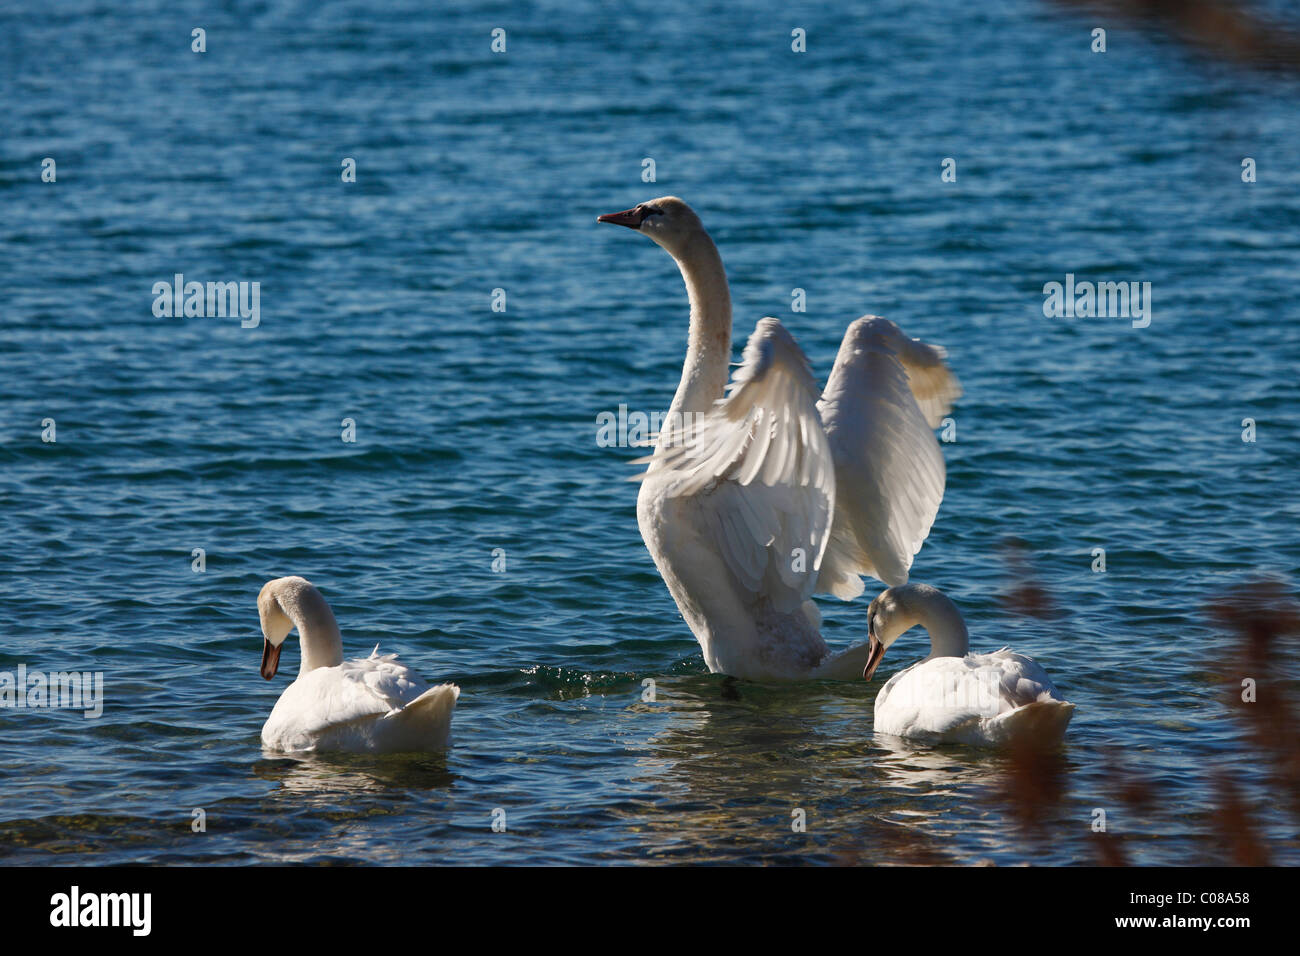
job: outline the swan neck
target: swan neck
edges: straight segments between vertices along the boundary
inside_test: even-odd
[[[728,283],[723,263],[715,245],[706,232],[701,230],[690,237],[674,257],[682,274],[690,305],[690,319],[687,354],[681,379],[669,413],[703,413],[709,411],[717,400],[723,397],[730,363],[732,314]]]
[[[282,608],[299,632],[301,654],[300,677],[317,668],[339,666],[343,660],[341,635],[335,618],[329,605],[319,591],[312,589],[298,592],[291,601],[282,601]]]
[[[927,631],[931,642],[931,652],[928,658],[945,657],[965,657],[969,650],[969,637],[967,628],[960,612],[952,601],[938,591],[931,591],[923,596],[916,609],[916,622]]]

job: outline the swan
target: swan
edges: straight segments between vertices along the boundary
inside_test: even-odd
[[[961,392],[945,362],[945,350],[906,337],[892,321],[867,315],[849,325],[824,392],[818,389],[804,354],[777,318],[760,319],[729,386],[732,316],[727,278],[719,252],[694,211],[680,199],[669,195],[597,219],[646,234],[674,258],[685,282],[690,309],[687,353],[680,382],[646,465],[637,502],[638,523],[646,546],[712,671],[752,680],[857,679],[866,661],[867,643],[834,652],[822,638],[815,591],[850,600],[865,591],[861,575],[872,575],[887,584],[902,584],[938,510],[945,486],[944,462],[933,432]]]
[[[917,624],[929,632],[931,648],[930,656],[892,676],[879,692],[874,704],[874,730],[880,733],[938,743],[946,742],[988,746],[1023,743],[1049,745],[1061,742],[1072,716],[1075,705],[1063,699],[1041,664],[1006,647],[989,654],[968,654],[968,632],[959,610],[947,596],[929,584],[913,583],[886,589],[869,606],[869,656],[862,676],[869,681],[888,647],[902,634]]]
[[[451,683],[431,687],[396,660],[396,654],[379,655],[377,646],[368,658],[343,661],[342,639],[333,613],[320,591],[303,577],[292,576],[273,579],[262,587],[257,602],[264,643],[260,675],[268,681],[275,676],[286,636],[296,627],[299,633],[302,658],[298,677],[280,696],[262,730],[262,746],[279,752],[342,751],[358,753],[386,753],[442,750],[447,746],[452,714],[461,690]]]

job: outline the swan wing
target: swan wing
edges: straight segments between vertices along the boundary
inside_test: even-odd
[[[863,575],[871,575],[891,586],[906,583],[912,560],[927,537],[943,497],[946,475],[943,457],[933,431],[962,392],[956,378],[946,366],[944,349],[907,338],[893,322],[869,315],[850,324],[818,407],[830,447],[836,478],[836,495],[831,537],[817,588],[848,601],[864,592]]]
[[[339,683],[350,691],[358,709],[369,709],[373,700],[375,707],[383,707],[385,712],[401,709],[428,689],[428,685],[403,664],[398,663],[396,654],[379,655],[377,645],[368,658],[346,661],[341,665],[342,679]]]
[[[805,355],[778,319],[760,319],[724,396],[701,420],[662,432],[647,473],[661,483],[665,497],[694,497],[701,506],[702,520],[736,582],[751,594],[766,597],[778,611],[794,612],[811,596],[827,542],[835,491],[835,477],[831,455],[816,407],[819,391]]]
[[[998,676],[1001,708],[1000,714],[1037,702],[1048,700],[1064,700],[1043,667],[1033,659],[1004,647],[998,651],[982,655],[969,655],[967,659],[980,668],[991,668]]]

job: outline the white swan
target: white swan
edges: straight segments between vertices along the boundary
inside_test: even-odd
[[[936,743],[947,742],[991,746],[1019,743],[1050,745],[1062,740],[1075,706],[1063,699],[1043,668],[1036,661],[1005,648],[989,654],[968,654],[968,632],[959,610],[947,596],[932,586],[917,583],[886,589],[872,601],[869,610],[869,657],[862,676],[869,681],[887,649],[903,632],[918,624],[930,633],[931,655],[891,677],[877,695],[874,710],[874,731]]]
[[[850,324],[824,392],[819,392],[804,355],[777,318],[760,319],[729,387],[732,309],[726,275],[717,249],[691,208],[676,197],[663,197],[597,220],[629,227],[650,237],[674,257],[683,275],[690,303],[688,348],[682,377],[644,475],[636,512],[645,543],[712,671],[750,679],[857,678],[866,659],[866,643],[833,654],[822,638],[813,592],[828,592],[848,601],[864,591],[861,575],[870,574],[889,584],[902,584],[936,514],[944,491],[945,466],[933,431],[961,391],[944,363],[945,351],[906,337],[892,322],[869,315]]]
[[[292,576],[275,579],[264,585],[258,596],[258,609],[264,640],[261,674],[267,681],[275,676],[284,640],[295,627],[299,632],[302,658],[299,676],[281,695],[262,730],[263,747],[282,752],[337,751],[380,753],[431,751],[446,748],[452,715],[460,690],[455,684],[443,684],[431,688],[396,660],[396,655],[377,655],[377,646],[369,658],[343,661],[341,636],[332,611],[320,592],[303,577]]]

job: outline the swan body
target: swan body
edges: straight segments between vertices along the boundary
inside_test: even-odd
[[[956,743],[980,746],[998,746],[1022,744],[1051,745],[1061,742],[1075,706],[1064,700],[1042,666],[1029,657],[1004,648],[989,654],[968,654],[968,635],[959,611],[945,595],[929,585],[913,584],[888,589],[873,601],[869,611],[870,655],[863,677],[870,678],[888,646],[910,627],[918,624],[931,633],[931,655],[892,676],[880,690],[874,704],[874,731],[934,743]]]
[[[368,658],[343,661],[341,636],[330,607],[318,590],[302,577],[284,577],[268,582],[259,593],[258,604],[264,639],[262,674],[268,680],[275,676],[283,641],[295,627],[299,633],[303,659],[298,677],[280,696],[261,732],[265,749],[289,753],[335,751],[378,753],[437,751],[447,747],[453,710],[460,694],[456,684],[429,685],[396,660],[396,654],[379,655],[377,646]]]
[[[637,502],[638,524],[647,548],[712,671],[755,680],[855,679],[866,663],[867,644],[833,652],[823,639],[813,593],[828,592],[848,601],[863,592],[862,574],[901,585],[936,515],[944,491],[944,463],[933,431],[961,392],[940,348],[909,339],[890,321],[869,315],[850,324],[824,391],[819,389],[803,352],[777,318],[760,319],[730,384],[731,306],[726,275],[718,251],[692,209],[676,197],[664,197],[598,219],[643,232],[673,256],[682,273],[690,304],[688,346],[682,377],[647,464]]]

